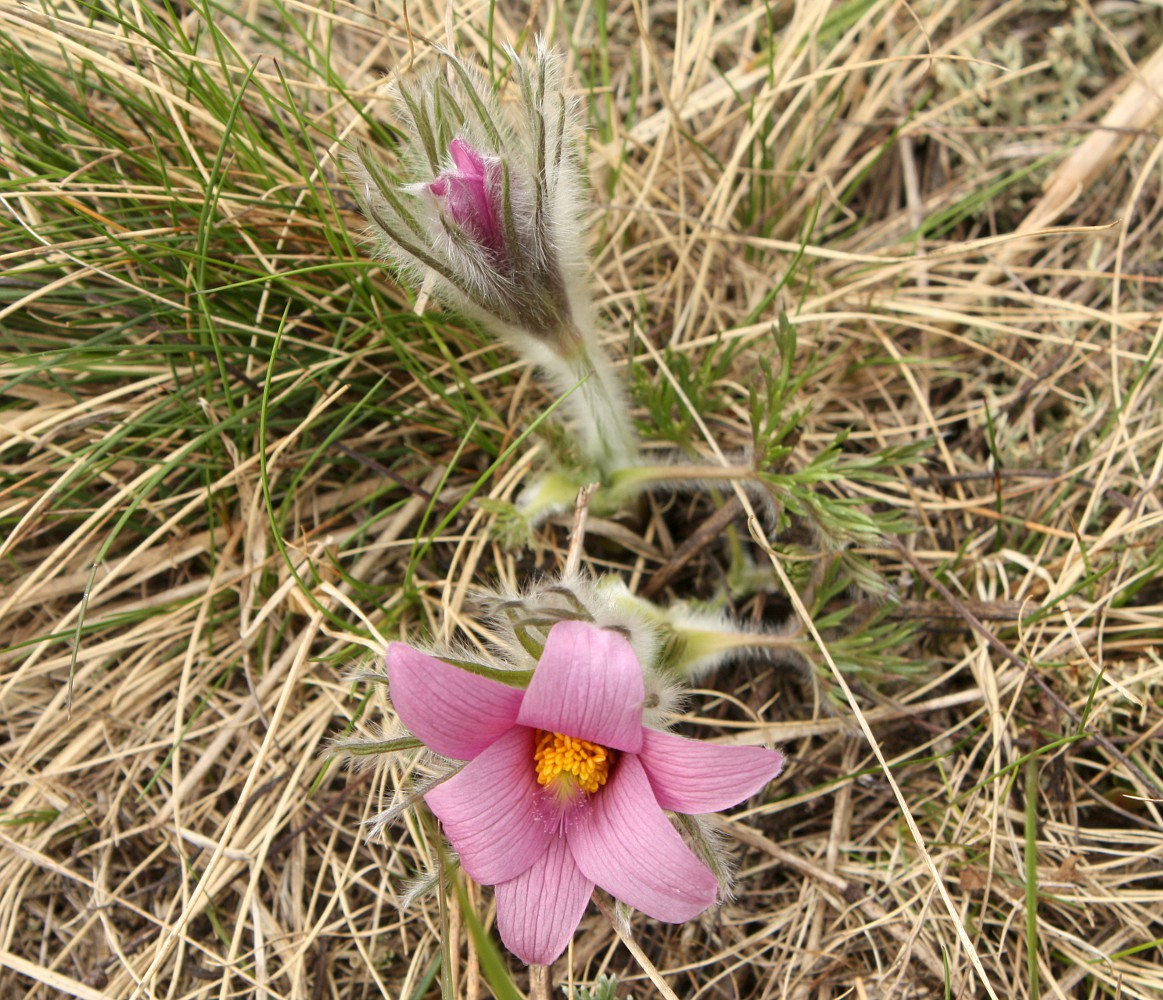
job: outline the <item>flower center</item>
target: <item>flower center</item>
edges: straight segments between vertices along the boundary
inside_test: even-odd
[[[606,783],[615,752],[601,745],[559,733],[538,730],[534,757],[538,783],[565,795],[577,789],[592,794]]]

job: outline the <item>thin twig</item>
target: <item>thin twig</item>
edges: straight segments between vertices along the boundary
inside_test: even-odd
[[[628,933],[607,902],[595,892],[593,900],[598,909],[602,912],[619,938],[629,951],[655,987],[666,1000],[678,1000],[677,996],[662,977],[657,968]]]
[[[567,579],[574,577],[578,572],[584,542],[589,503],[592,496],[598,487],[597,482],[582,487],[577,494],[573,525],[570,538],[570,543],[562,576]]]
[[[641,592],[641,596],[650,600],[658,595],[681,569],[697,554],[721,536],[723,532],[733,519],[741,513],[742,509],[737,496],[733,495],[695,530],[684,542],[677,547],[668,561],[656,571]]]

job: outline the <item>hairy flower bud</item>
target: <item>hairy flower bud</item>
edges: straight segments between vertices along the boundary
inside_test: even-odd
[[[431,274],[436,295],[504,339],[549,375],[558,393],[572,393],[568,403],[587,458],[603,471],[625,466],[636,456],[637,446],[621,392],[596,337],[592,303],[587,286],[580,194],[584,186],[576,139],[576,107],[562,90],[558,59],[543,45],[527,60],[508,50],[520,99],[504,113],[486,80],[451,54],[442,52],[442,67],[413,86],[400,83],[397,90],[404,126],[403,183],[397,181],[366,145],[356,145],[350,169],[356,192],[382,254],[419,284]]]

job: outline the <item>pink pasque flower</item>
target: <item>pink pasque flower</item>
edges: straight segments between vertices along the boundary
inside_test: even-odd
[[[783,768],[783,755],[763,748],[711,745],[643,727],[643,671],[625,637],[580,621],[564,621],[554,625],[526,691],[451,665],[399,643],[388,646],[387,667],[392,701],[401,720],[434,752],[468,764],[424,795],[471,878],[495,887],[498,930],[507,948],[528,964],[549,964],[564,952],[596,885],[655,919],[672,923],[689,920],[716,902],[717,877],[690,849],[663,812],[708,813],[731,807],[764,787]]]
[[[433,181],[428,184],[429,192],[444,204],[450,218],[479,245],[498,257],[505,255],[506,251],[499,210],[500,193],[498,180],[493,175],[500,171],[463,139],[458,137],[449,143],[449,152],[455,168],[445,170]]]

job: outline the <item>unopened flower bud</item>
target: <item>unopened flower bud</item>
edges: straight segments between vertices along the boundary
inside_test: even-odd
[[[580,195],[584,186],[576,139],[576,107],[561,88],[558,59],[541,44],[527,61],[509,50],[520,98],[512,115],[503,114],[488,82],[449,53],[443,56],[443,70],[429,74],[415,87],[402,83],[398,87],[406,144],[401,164],[412,176],[399,183],[365,145],[356,146],[350,170],[358,197],[383,255],[418,283],[433,275],[435,294],[447,304],[475,318],[545,371],[559,393],[573,392],[568,402],[587,460],[604,472],[630,464],[638,448],[620,388],[597,340],[587,282]]]

